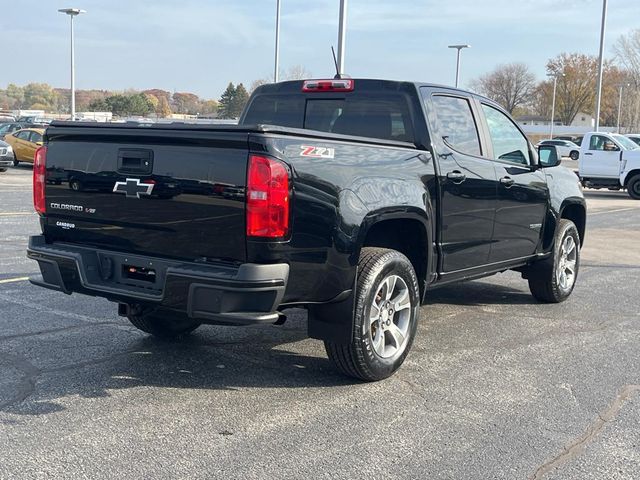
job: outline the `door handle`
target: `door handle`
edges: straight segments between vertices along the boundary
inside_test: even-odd
[[[507,188],[511,187],[515,182],[513,179],[507,176],[500,178],[499,182]]]
[[[461,172],[457,170],[453,170],[455,171],[448,172],[446,176],[448,177],[446,178],[450,180],[454,183],[461,183],[466,179],[466,175]]]
[[[585,151],[585,155],[594,155],[592,153],[586,152]]]

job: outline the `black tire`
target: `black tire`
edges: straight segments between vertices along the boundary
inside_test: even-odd
[[[18,166],[20,162],[19,161],[16,155],[14,151],[14,153],[13,166],[16,167]]]
[[[82,185],[80,181],[76,179],[72,179],[69,183],[69,188],[74,191],[82,191]]]
[[[338,370],[348,376],[367,381],[377,381],[391,376],[401,365],[409,352],[414,340],[419,316],[420,298],[418,282],[413,266],[406,256],[395,250],[380,248],[367,247],[362,249],[359,260],[356,292],[353,336],[351,342],[346,345],[325,341],[325,347],[329,358]],[[378,299],[378,305],[388,305],[378,309],[379,314],[374,324],[370,319],[375,299]],[[399,345],[398,338],[393,332],[405,332]],[[378,353],[379,348],[390,353],[388,357]],[[402,301],[391,304],[390,300],[402,297]],[[386,343],[388,339],[395,345],[387,347]],[[387,294],[391,280],[394,285]],[[403,307],[393,311],[396,305]],[[374,343],[374,335],[379,341]],[[397,297],[392,297],[397,291]],[[381,338],[382,347],[379,342]],[[395,346],[397,350],[393,353]]]
[[[640,200],[640,174],[636,174],[628,181],[627,186],[627,191],[630,197],[635,200]]]
[[[172,318],[166,314],[159,314],[156,312],[151,311],[149,312],[142,312],[128,315],[127,318],[136,328],[144,332],[163,339],[174,339],[188,334],[192,332],[201,325],[200,323],[189,319]]]
[[[570,153],[569,157],[573,160],[575,161],[579,159],[579,152],[575,150],[572,150]]]
[[[580,263],[580,239],[576,226],[571,220],[561,219],[555,232],[553,252],[551,257],[531,266],[527,276],[531,294],[539,301],[547,303],[559,303],[567,299],[573,291],[578,275]],[[571,254],[566,259],[563,252],[566,247],[569,236],[573,241],[574,248],[573,277],[563,286],[562,276],[563,272],[568,278],[568,273],[571,263],[565,263],[570,260]]]
[[[3,173],[7,171],[7,168],[0,168],[0,173]]]

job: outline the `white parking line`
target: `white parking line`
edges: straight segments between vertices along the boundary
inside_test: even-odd
[[[12,283],[17,282],[26,281],[30,278],[28,277],[14,277],[16,278],[12,278],[0,280],[0,284]]]
[[[29,215],[33,215],[36,213],[34,212],[8,212],[4,213],[0,213],[0,216],[14,216]]]
[[[610,210],[597,211],[589,214],[592,215],[597,215],[607,213],[612,213],[621,212],[625,211],[636,210],[636,207],[631,207],[627,208],[618,209]]]

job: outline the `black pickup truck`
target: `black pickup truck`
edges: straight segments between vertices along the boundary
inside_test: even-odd
[[[421,304],[434,287],[511,270],[520,271],[536,300],[559,303],[571,294],[578,273],[580,249],[585,235],[586,205],[576,175],[558,164],[551,147],[536,151],[506,112],[490,100],[465,91],[429,84],[363,79],[286,81],[260,87],[253,93],[238,125],[230,125],[53,123],[46,131],[45,145],[37,152],[34,169],[34,199],[43,234],[29,238],[28,256],[39,263],[41,274],[31,280],[35,284],[69,294],[74,292],[107,298],[139,329],[157,336],[180,336],[204,324],[240,325],[284,322],[287,307],[307,308],[309,336],[323,340],[329,357],[341,372],[367,381],[388,377],[402,364],[414,339]]]

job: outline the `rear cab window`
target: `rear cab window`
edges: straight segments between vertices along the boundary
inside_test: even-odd
[[[315,93],[294,95],[290,94],[260,94],[253,99],[241,121],[244,125],[265,124],[306,129],[339,134],[415,143],[415,138],[408,98],[405,94],[368,91],[356,92],[327,94],[323,93]]]

